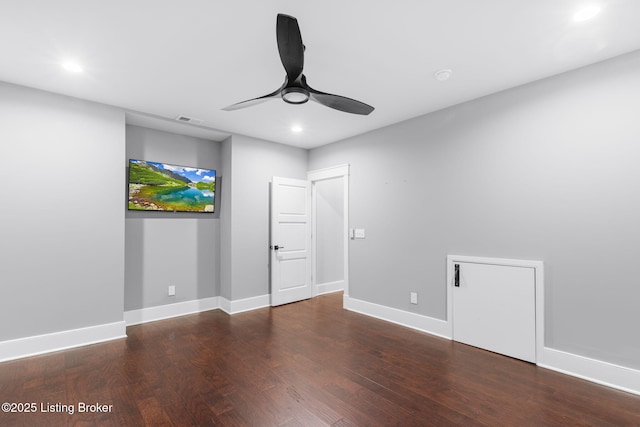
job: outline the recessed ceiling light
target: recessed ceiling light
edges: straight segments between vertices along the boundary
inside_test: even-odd
[[[593,18],[601,11],[600,7],[593,5],[583,8],[573,15],[573,22],[579,22],[586,21]]]
[[[443,69],[434,73],[434,77],[439,81],[445,81],[449,79],[452,73],[452,69]]]
[[[74,61],[66,61],[61,63],[61,66],[66,70],[72,72],[79,73],[83,71],[83,69],[81,65]]]
[[[295,125],[291,127],[291,131],[295,133],[299,133],[303,130],[301,126],[297,125]]]

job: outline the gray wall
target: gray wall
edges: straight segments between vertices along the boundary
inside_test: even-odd
[[[543,260],[545,264],[546,346],[634,368],[640,368],[640,342],[638,338],[640,288],[636,274],[640,249],[640,192],[637,187],[640,180],[640,51],[608,61],[497,94],[310,151],[309,170],[350,162],[350,226],[366,228],[367,238],[350,242],[350,297],[442,319],[446,316],[445,256],[454,254]],[[419,306],[409,304],[409,291],[419,292]]]
[[[126,214],[125,229],[126,242],[125,283],[125,311],[216,296],[220,295],[220,243],[221,235],[219,213],[225,202],[222,192],[216,191],[215,214],[128,211],[126,207],[126,187],[122,189],[120,205]],[[219,170],[222,166],[221,143],[207,140],[129,125],[126,129],[126,156],[121,159],[121,168],[126,169],[129,158]],[[168,296],[168,285],[176,285],[176,296]],[[217,173],[217,185],[223,179]]]
[[[230,142],[231,172],[231,215],[234,220],[231,224],[230,263],[230,272],[224,275],[232,280],[230,287],[232,301],[269,294],[269,199],[270,183],[273,176],[278,176],[301,179],[306,179],[307,165],[307,150],[292,147],[239,135],[233,135]]]
[[[0,213],[0,277],[3,295],[0,299],[0,341],[123,321],[124,237],[123,192],[125,178],[122,163],[125,153],[125,120],[123,112],[114,108],[0,82],[0,179],[3,184],[3,198]]]
[[[221,150],[222,164],[222,174],[228,178],[223,179],[219,187],[221,204],[220,213],[221,231],[220,250],[220,296],[231,301],[232,271],[231,253],[232,243],[232,218],[231,214],[232,200],[231,188],[232,166],[232,136],[222,142]]]

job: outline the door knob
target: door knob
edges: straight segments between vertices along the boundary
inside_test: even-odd
[[[283,248],[285,247],[276,245],[274,246],[270,246],[270,249],[276,250],[276,251],[280,249],[285,249]]]

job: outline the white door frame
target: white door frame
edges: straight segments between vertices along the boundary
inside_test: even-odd
[[[545,331],[544,330],[544,266],[542,261],[523,260],[481,257],[454,255],[447,255],[447,312],[448,336],[453,338],[453,318],[452,320],[453,309],[454,263],[473,263],[521,267],[533,268],[535,280],[535,314],[536,318],[535,323],[536,359],[535,363],[541,364],[543,355]]]
[[[312,220],[312,241],[311,245],[312,269],[312,282],[313,296],[318,295],[317,280],[317,258],[316,244],[317,226],[317,196],[315,184],[320,181],[339,178],[343,178],[343,246],[343,256],[344,297],[346,298],[349,293],[349,182],[350,164],[344,164],[307,172],[307,179],[311,184],[312,191],[311,198],[312,208],[311,212]]]

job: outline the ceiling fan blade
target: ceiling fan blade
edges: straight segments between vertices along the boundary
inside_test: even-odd
[[[304,47],[297,19],[291,16],[283,14],[278,14],[276,30],[277,34],[277,42],[279,54],[283,65],[286,71],[289,82],[295,81],[302,72],[304,63]]]
[[[337,95],[319,92],[310,92],[310,99],[325,106],[341,111],[354,114],[363,115],[369,115],[374,109],[374,107],[359,101],[349,98]]]
[[[303,75],[302,80],[303,86],[309,91],[310,99],[325,106],[341,111],[354,114],[363,115],[369,115],[374,109],[374,107],[359,101],[350,98],[318,91],[310,87],[306,82],[306,79]]]
[[[244,101],[233,104],[226,107],[221,110],[227,111],[231,111],[244,108],[250,107],[280,96],[280,94],[282,87],[273,92],[264,96]]]

